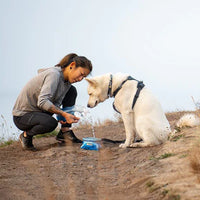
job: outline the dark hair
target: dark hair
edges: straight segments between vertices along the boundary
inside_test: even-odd
[[[91,61],[86,58],[87,57],[82,56],[78,56],[78,55],[74,53],[71,53],[67,55],[56,65],[55,64],[56,68],[58,66],[62,68],[63,68],[67,67],[70,63],[74,62],[76,63],[76,67],[80,67],[89,69],[90,73],[92,70],[92,65]]]

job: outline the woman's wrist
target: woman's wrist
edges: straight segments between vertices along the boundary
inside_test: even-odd
[[[66,113],[59,108],[54,105],[52,105],[48,110],[48,112],[55,113],[53,114],[58,114],[63,116],[64,113]]]

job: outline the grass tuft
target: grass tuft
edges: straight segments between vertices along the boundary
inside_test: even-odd
[[[161,156],[157,157],[150,157],[149,160],[159,160],[167,158],[173,156],[175,156],[175,154],[171,153],[167,153],[163,154]]]
[[[161,188],[160,187],[160,186],[157,185],[152,181],[151,180],[146,183],[146,187],[148,188],[150,193],[151,193]]]
[[[59,131],[55,130],[49,133],[41,134],[35,136],[33,137],[38,138],[49,137],[56,136],[58,132]]]
[[[146,184],[147,187],[152,187],[154,184],[154,182],[152,181],[148,181]]]
[[[184,137],[182,133],[181,135],[176,135],[170,138],[170,142],[171,141],[175,142]]]
[[[10,145],[15,141],[13,140],[10,140],[0,143],[0,147],[4,147]]]
[[[169,194],[168,200],[180,200],[181,198],[181,196],[180,195],[172,194],[170,196]]]
[[[161,194],[164,198],[169,192],[169,190],[165,189],[161,192]]]
[[[163,159],[176,155],[172,153],[166,153],[157,158],[159,159]]]

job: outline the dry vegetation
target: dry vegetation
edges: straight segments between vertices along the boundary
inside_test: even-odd
[[[189,157],[191,168],[192,168],[194,173],[197,175],[199,182],[200,184],[200,141],[199,139],[191,150],[190,149]]]
[[[188,157],[190,164],[191,167],[193,171],[193,173],[197,175],[199,181],[200,183],[200,139],[199,135],[195,141],[194,142],[191,148],[188,153]],[[187,113],[193,113],[200,117],[200,114],[199,103],[195,103],[194,101],[196,108],[196,110],[194,111],[183,111],[168,113],[166,115],[168,119],[170,122],[172,128],[176,128],[175,124],[180,117]],[[169,139],[172,141],[176,141],[181,138],[185,136],[183,134],[181,130],[182,129],[176,129],[177,131],[175,135],[171,138]],[[200,134],[200,133],[199,131],[197,134]],[[186,126],[185,128],[187,128]]]

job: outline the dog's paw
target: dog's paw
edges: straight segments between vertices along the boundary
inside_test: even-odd
[[[137,148],[146,147],[150,147],[155,145],[157,144],[153,144],[141,142],[139,143],[134,143],[130,144],[129,148],[130,147]]]
[[[135,148],[136,147],[140,147],[140,143],[134,143],[130,144],[130,146],[131,147]]]
[[[123,143],[118,146],[121,148],[127,148],[129,146],[127,144]]]

